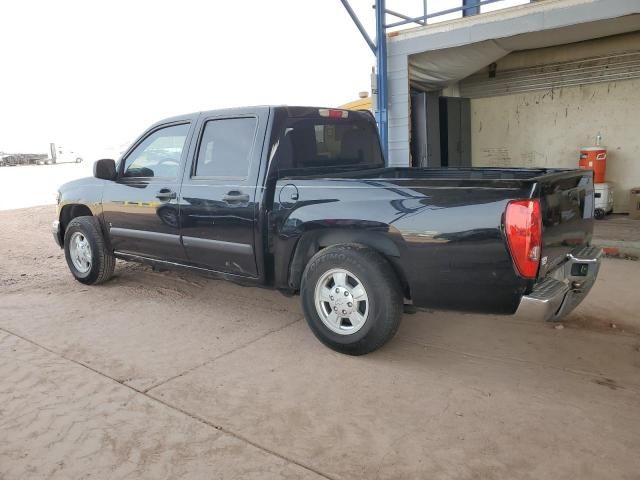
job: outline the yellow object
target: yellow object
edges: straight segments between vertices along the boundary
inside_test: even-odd
[[[366,98],[361,98],[357,100],[344,104],[338,107],[338,108],[350,110],[368,110],[373,112],[372,100],[371,96]]]

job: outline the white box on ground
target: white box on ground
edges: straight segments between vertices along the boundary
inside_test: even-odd
[[[595,197],[595,205],[594,212],[595,218],[600,219],[613,211],[613,186],[609,183],[594,183]]]

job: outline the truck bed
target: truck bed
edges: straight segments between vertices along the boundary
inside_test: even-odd
[[[504,231],[504,214],[509,201],[539,198],[543,225],[541,257],[538,283],[567,259],[567,255],[577,247],[590,244],[593,227],[593,187],[591,171],[563,169],[473,168],[394,168],[330,170],[319,168],[305,170],[304,176],[295,171],[282,172],[277,188],[293,185],[299,190],[299,201],[286,213],[288,220],[303,224],[313,222],[315,213],[324,217],[320,222],[355,228],[386,230],[399,246],[401,263],[398,268],[407,273],[409,281],[420,294],[417,303],[428,306],[500,313],[513,313],[523,295],[535,288],[536,281],[522,279],[514,269]],[[324,206],[327,202],[335,202],[330,209]],[[461,285],[466,295],[460,295]],[[334,218],[326,218],[329,211]]]
[[[571,169],[547,169],[509,168],[480,167],[476,168],[422,168],[392,167],[373,169],[346,169],[341,171],[333,167],[282,171],[282,178],[296,179],[311,178],[363,178],[396,179],[417,179],[442,181],[447,180],[520,180],[535,181],[551,175],[560,175],[575,171]]]

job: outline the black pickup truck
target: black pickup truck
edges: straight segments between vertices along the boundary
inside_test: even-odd
[[[600,263],[600,249],[590,246],[593,224],[594,196],[592,173],[584,170],[477,168],[451,169],[385,168],[374,119],[367,112],[305,107],[257,107],[195,113],[164,120],[150,127],[118,161],[103,159],[94,164],[94,177],[70,182],[60,188],[54,235],[76,280],[86,284],[101,284],[113,275],[116,258],[147,263],[161,268],[179,268],[248,285],[270,286],[287,294],[300,293],[308,325],[323,343],[338,351],[355,355],[376,350],[396,333],[404,308],[424,307],[496,314],[514,314],[547,320],[561,319],[583,299],[594,283]]]

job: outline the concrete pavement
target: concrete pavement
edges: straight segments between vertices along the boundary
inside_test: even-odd
[[[628,215],[615,214],[607,216],[603,219],[595,222],[593,238],[592,243],[603,248],[607,254],[615,256],[630,257],[640,259],[640,220],[631,219]]]
[[[551,324],[518,321],[512,318],[433,312],[405,316],[398,335],[384,349],[363,357],[347,357],[326,349],[315,339],[303,321],[298,299],[182,274],[153,272],[143,266],[118,264],[116,279],[101,287],[85,287],[73,281],[47,230],[51,207],[0,212],[0,243],[13,246],[0,258],[0,479],[49,478],[363,478],[470,478],[509,479],[638,478],[640,430],[640,340],[638,324],[640,263],[606,258],[600,278],[588,300],[558,330]],[[33,235],[20,235],[27,228]]]

